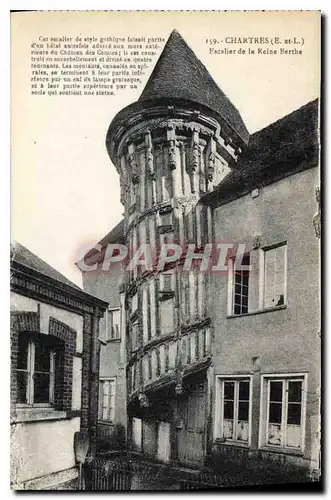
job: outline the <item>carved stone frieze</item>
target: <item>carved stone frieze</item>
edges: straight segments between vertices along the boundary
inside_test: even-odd
[[[143,141],[143,137],[149,132],[151,132],[157,129],[169,129],[169,126],[182,131],[188,131],[192,132],[195,130],[197,130],[199,134],[211,137],[215,135],[215,128],[209,128],[202,124],[191,121],[189,122],[184,119],[179,119],[174,118],[170,120],[160,119],[156,119],[150,120],[146,126],[138,128],[137,130],[130,134],[122,144],[120,149],[127,146],[128,142],[135,142],[141,138]]]
[[[192,144],[191,155],[191,159],[190,166],[191,172],[196,172],[199,166],[200,152],[200,150],[199,143],[194,141]]]
[[[151,135],[149,129],[146,133],[145,138],[145,156],[147,168],[148,172],[152,179],[154,179],[154,162],[153,147]]]
[[[213,182],[215,171],[215,167],[216,157],[215,153],[211,151],[209,154],[207,162],[207,177],[209,182]]]
[[[127,157],[127,162],[131,175],[132,182],[135,184],[139,183],[140,178],[137,164],[136,160],[136,156],[134,152],[130,153],[129,153]]]
[[[174,197],[172,200],[172,207],[176,210],[182,210],[183,214],[185,215],[189,213],[195,206],[198,202],[199,199],[198,196],[193,194],[194,195],[179,197]]]
[[[128,198],[129,190],[129,184],[128,180],[126,176],[121,175],[120,178],[120,200],[123,206],[125,206]]]
[[[176,151],[175,140],[170,140],[168,143],[168,165],[171,171],[172,170],[176,169]]]

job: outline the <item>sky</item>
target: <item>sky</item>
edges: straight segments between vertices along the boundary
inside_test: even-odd
[[[319,26],[317,13],[297,12],[120,12],[27,12],[12,14],[11,55],[12,60],[11,107],[11,237],[24,245],[80,286],[81,276],[74,263],[83,245],[97,242],[121,219],[123,211],[121,203],[118,175],[108,156],[105,145],[106,132],[112,119],[119,110],[138,99],[164,45],[162,44],[144,76],[141,87],[135,91],[126,90],[113,97],[47,97],[30,95],[30,44],[40,36],[131,36],[159,36],[167,39],[173,29],[177,29],[209,71],[214,79],[240,112],[250,133],[255,132],[319,96]],[[240,55],[211,55],[205,38],[222,40],[228,37],[261,37],[304,38],[303,56]]]

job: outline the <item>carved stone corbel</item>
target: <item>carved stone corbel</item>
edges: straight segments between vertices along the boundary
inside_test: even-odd
[[[170,169],[171,170],[177,169],[176,168],[177,164],[176,157],[176,140],[175,127],[173,123],[172,122],[168,122],[167,126],[167,130],[168,152],[168,165]]]
[[[170,140],[168,144],[168,165],[170,169],[171,170],[177,169],[176,168],[176,149],[175,142],[174,140]]]
[[[152,179],[154,179],[154,158],[153,154],[152,141],[150,131],[147,131],[145,137],[145,155],[147,168],[148,172]]]
[[[124,174],[123,173],[120,177],[120,200],[123,206],[127,205],[126,204],[129,192],[129,183],[126,175]]]
[[[145,393],[139,393],[138,397],[139,403],[141,408],[148,408],[150,406],[150,402]]]
[[[130,152],[127,157],[127,161],[130,173],[131,173],[131,179],[134,184],[138,184],[140,179],[140,178],[136,161],[135,154],[134,152]]]
[[[190,169],[189,176],[190,174],[191,192],[195,193],[196,189],[195,184],[195,174],[199,167],[200,161],[200,155],[199,136],[199,132],[197,128],[196,127],[193,131],[191,145],[189,171]]]
[[[213,182],[215,171],[215,166],[216,156],[214,152],[210,152],[208,157],[207,168],[207,178],[209,182]]]
[[[124,207],[126,205],[127,197],[128,197],[129,187],[128,183],[125,181],[121,183],[121,189],[120,200]]]
[[[206,154],[207,168],[207,180],[209,183],[213,183],[215,175],[216,159],[216,143],[215,141],[212,137],[208,142]]]

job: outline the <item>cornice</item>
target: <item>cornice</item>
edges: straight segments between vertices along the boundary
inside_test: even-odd
[[[100,299],[91,296],[86,293],[52,278],[42,274],[35,270],[14,261],[11,264],[11,290],[15,292],[58,307],[66,309],[79,314],[94,313],[96,308],[98,308],[98,315],[101,319],[108,304]]]

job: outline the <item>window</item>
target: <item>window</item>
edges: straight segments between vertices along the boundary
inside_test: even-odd
[[[160,326],[161,334],[165,334],[170,333],[174,331],[174,289],[175,275],[172,273],[160,273],[159,300],[159,304]]]
[[[104,421],[113,422],[114,420],[115,406],[115,379],[103,379],[99,381],[100,385],[99,400],[99,419]]]
[[[250,378],[244,377],[239,379],[231,378],[218,378],[217,405],[215,424],[217,426],[216,431],[216,437],[232,442],[237,442],[243,444],[249,444],[250,440],[251,402],[251,397],[250,393],[251,389],[251,382]]]
[[[106,341],[117,340],[121,339],[120,338],[120,310],[119,308],[117,309],[112,309],[108,310],[106,317],[107,324],[106,327]]]
[[[163,294],[169,294],[173,293],[174,287],[174,274],[172,273],[163,273],[161,274],[160,275],[160,293]]]
[[[18,351],[17,380],[18,404],[31,405],[51,405],[54,401],[55,371],[55,350],[51,346],[48,339],[32,340],[28,335],[20,335],[19,340]]]
[[[285,378],[275,377],[270,376],[270,378],[263,376],[262,388],[263,394],[261,403],[263,406],[261,414],[263,418],[263,432],[260,438],[260,445],[281,448],[285,448],[303,451],[304,438],[305,402],[305,380],[304,376],[289,376]]]
[[[132,325],[132,338],[131,336],[132,344],[132,350],[137,350],[140,344],[139,333],[139,328],[138,321],[135,321]]]
[[[239,315],[248,313],[249,295],[249,271],[247,266],[250,266],[250,255],[247,254],[242,257],[242,262],[236,265],[235,259],[229,259],[228,264],[228,292],[229,296],[228,301],[229,302],[228,309],[228,314],[233,315]]]
[[[167,210],[169,211],[164,211],[159,213],[160,226],[172,226],[173,221],[172,218],[172,211]]]
[[[287,266],[286,243],[266,249],[262,250],[263,254],[263,275],[264,277],[262,281],[263,285],[263,294],[262,307],[265,308],[281,306],[286,304],[286,268]]]
[[[160,248],[162,248],[162,245],[166,244],[170,244],[174,243],[174,232],[172,231],[168,231],[166,232],[161,232],[160,235]]]

